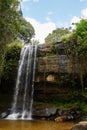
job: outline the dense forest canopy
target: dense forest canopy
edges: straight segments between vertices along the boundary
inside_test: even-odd
[[[78,75],[79,73],[82,89],[82,94],[84,90],[84,83],[83,79],[84,81],[84,76],[86,75],[87,71],[87,59],[86,61],[87,57],[87,20],[81,20],[80,23],[76,24],[76,28],[70,35],[63,37],[62,41],[63,39],[63,41],[67,56],[68,56],[73,64],[73,71],[75,72],[76,69],[77,71]],[[75,66],[75,65],[75,60],[77,64],[77,66]]]
[[[85,57],[86,59],[87,51],[87,20],[81,20],[80,23],[76,24],[76,28],[73,32],[69,33],[71,34],[62,38],[64,39],[62,39],[65,44],[64,44],[67,49],[67,53],[71,54],[70,53],[72,54],[74,50],[74,54],[76,52],[80,60],[82,56],[83,59]]]
[[[8,43],[12,41],[12,39],[14,39],[18,33],[19,27],[19,20],[20,14],[18,10],[18,7],[20,3],[19,4],[18,0],[11,0],[7,1],[9,0],[3,0],[5,1],[1,0],[0,3],[0,37],[1,35],[0,42],[0,47],[2,42],[2,47],[4,43],[5,44]]]
[[[19,7],[20,7],[20,3],[19,0],[0,0],[0,73],[1,73],[3,69],[4,61],[5,59],[4,58],[6,51],[6,45],[14,41],[15,40],[19,39],[26,43],[28,43],[32,40],[31,39],[34,35],[34,30],[33,26],[22,17],[22,13]]]
[[[52,30],[54,31],[48,35],[45,39],[45,42],[48,43],[55,43],[61,40],[62,37],[65,36],[65,35],[70,33],[69,30],[70,29],[64,28],[57,28],[56,30]]]
[[[75,56],[78,56],[79,59],[83,58],[85,59],[87,55],[87,20],[85,19],[83,20],[81,20],[79,24],[78,22],[76,25],[76,29],[72,30],[72,32],[67,28],[63,29],[65,28],[57,28],[56,30],[52,30],[54,31],[46,37],[45,40],[46,43],[55,43],[59,41],[63,41],[65,49],[66,49],[67,55],[68,53],[70,57],[71,55]]]
[[[30,23],[25,20],[26,19],[21,18],[20,21],[20,30],[19,31],[20,35],[20,39],[22,39],[25,44],[26,44],[30,43],[33,36],[34,36],[34,32],[35,32],[33,27]]]

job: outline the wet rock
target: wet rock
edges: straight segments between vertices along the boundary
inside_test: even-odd
[[[47,118],[53,116],[57,114],[57,110],[59,109],[56,108],[44,108],[46,109],[34,110],[33,115],[33,117],[42,118]]]
[[[55,122],[61,122],[68,121],[72,121],[79,120],[80,119],[82,115],[82,111],[78,108],[70,108],[72,109],[61,110],[61,108],[58,112],[58,116],[56,116],[55,120],[54,118]]]
[[[82,121],[84,122],[79,122],[79,123],[73,126],[71,130],[87,130],[87,121]]]
[[[55,80],[55,76],[51,74],[47,76],[46,81],[49,82],[57,82]]]
[[[82,115],[81,113],[82,113],[80,109],[76,108],[61,110],[63,109],[53,108],[34,108],[33,113],[33,118],[37,118],[42,119],[42,118],[50,120],[54,120],[55,122],[59,122],[70,121],[79,120]]]
[[[5,118],[7,115],[6,111],[5,113],[4,111],[0,116],[1,119]]]
[[[71,116],[60,116],[55,118],[55,122],[61,122],[68,121],[73,119],[73,116],[69,115]]]
[[[8,110],[4,112],[3,111],[0,115],[0,119],[4,119],[5,118],[10,114],[11,110],[9,107]]]
[[[4,112],[0,115],[0,119],[3,119],[7,117],[10,113],[8,112]]]

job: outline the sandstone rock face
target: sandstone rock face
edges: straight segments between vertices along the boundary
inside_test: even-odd
[[[87,122],[85,121],[81,122],[80,122],[74,126],[73,126],[71,130],[87,130]]]
[[[70,100],[71,93],[72,91],[70,87],[72,83],[70,82],[72,81],[71,77],[72,69],[72,65],[69,59],[65,53],[62,42],[60,42],[54,45],[48,44],[39,45],[38,47],[37,56],[36,78],[35,80],[34,95],[34,100],[44,101],[48,100],[49,101],[62,101]],[[77,80],[76,82],[76,84],[78,84]],[[78,79],[74,79],[76,80]]]
[[[36,73],[34,87],[34,95],[33,95],[35,103],[39,101],[44,102],[60,102],[64,103],[66,101],[71,101],[73,96],[73,93],[76,93],[76,97],[79,89],[78,88],[78,81],[79,81],[76,75],[72,76],[72,70],[73,66],[65,53],[62,42],[60,42],[56,44],[55,45],[47,44],[39,45],[38,47],[36,63]],[[6,95],[5,100],[9,98],[10,104],[9,102],[9,106],[7,106],[7,108],[10,107],[11,100],[14,92],[11,91],[11,93],[9,96],[6,90],[6,87],[7,89],[9,83],[6,81],[5,80],[4,85],[2,85],[3,90],[5,90]],[[41,115],[42,117],[44,113],[45,114],[49,116],[49,113],[53,114],[52,113],[53,110],[44,109],[46,110],[42,110],[41,113],[39,113],[39,111],[35,114],[39,115],[38,114],[43,114]],[[22,99],[21,101],[21,95],[24,93],[23,89],[22,87],[20,96],[19,99],[21,103]],[[65,119],[64,115],[65,116],[64,114],[62,118],[67,120],[67,116]],[[13,88],[13,84],[12,84],[12,88],[11,90],[14,90]],[[62,112],[59,112],[59,116],[62,116],[60,113]],[[2,117],[7,115],[3,114]],[[3,108],[1,104],[2,111],[4,107]],[[9,88],[8,91],[10,91],[10,90]],[[58,120],[61,119],[60,117]],[[76,91],[74,90],[77,89]],[[20,106],[19,109],[20,111]],[[72,79],[73,77],[73,81]],[[73,87],[74,85],[74,89]],[[11,86],[9,87],[10,88]],[[1,98],[2,100],[2,97]]]
[[[49,74],[46,79],[47,82],[55,82],[55,76],[50,74]]]
[[[59,56],[55,55],[54,56],[50,56],[42,57],[38,58],[38,72],[45,72],[43,71],[48,72],[52,72],[57,73],[55,72],[59,73],[57,72],[62,73],[69,72],[70,74],[71,70],[71,67],[70,62],[67,57],[66,55],[57,55]]]
[[[56,107],[49,106],[43,105],[44,106],[35,105],[33,108],[33,112],[32,110],[33,113],[32,114],[33,118],[43,119],[54,120],[56,122],[62,122],[69,121],[73,121],[77,120],[81,118],[82,112],[79,108],[75,108],[65,109],[60,109]]]
[[[66,54],[65,56],[64,49],[62,43],[58,43],[57,45],[47,45],[49,44],[40,45],[40,47],[38,47],[38,54],[39,52],[38,56],[38,60],[37,64],[38,62],[37,68],[38,72],[45,72],[43,71],[47,72],[60,73],[62,73],[69,72],[70,74],[72,67],[68,58]]]

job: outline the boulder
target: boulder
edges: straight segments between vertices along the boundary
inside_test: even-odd
[[[71,130],[87,130],[87,121],[82,121],[84,122],[79,122],[79,123],[73,126]]]
[[[71,115],[62,115],[64,116],[60,116],[55,118],[55,122],[62,122],[69,121],[73,120],[73,116]]]
[[[5,118],[8,114],[5,112],[4,112],[0,115],[0,119],[1,119]]]
[[[33,117],[36,118],[34,117],[39,118],[48,118],[52,116],[56,115],[56,114],[58,110],[57,108],[43,108],[45,109],[34,110],[33,113]]]
[[[1,113],[0,118],[1,119],[3,119],[7,117],[10,113],[11,112],[6,111],[8,112],[5,112]]]

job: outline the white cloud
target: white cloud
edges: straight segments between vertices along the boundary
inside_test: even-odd
[[[74,23],[79,23],[80,22],[80,18],[76,16],[73,16],[72,20],[71,18],[71,24]]]
[[[26,20],[30,22],[33,26],[35,30],[35,35],[36,33],[35,39],[39,40],[41,42],[39,43],[44,43],[44,39],[46,38],[49,33],[51,33],[55,28],[56,30],[56,26],[55,23],[51,22],[51,21],[43,23],[41,23],[32,18],[26,18]]]
[[[75,16],[74,15],[70,22],[71,30],[73,30],[77,27],[76,26],[75,24],[80,22],[81,19],[79,17]]]
[[[30,22],[33,26],[35,30],[35,35],[36,33],[35,38],[37,41],[38,39],[40,43],[44,43],[44,39],[46,38],[48,34],[52,32],[52,31],[56,29],[56,27],[61,28],[62,27],[66,28],[71,27],[71,31],[72,30],[76,28],[75,24],[80,22],[81,19],[87,19],[87,7],[85,10],[84,8],[81,12],[81,17],[80,18],[76,16],[73,16],[71,20],[69,21],[71,22],[67,21],[69,22],[64,22],[64,23],[60,21],[59,21],[56,23],[52,22],[49,16],[52,14],[50,12],[47,18],[46,16],[46,22],[42,23],[41,23],[35,19],[31,18],[27,18],[29,17],[25,18],[25,19]],[[37,1],[39,0],[34,0]]]
[[[87,19],[87,8],[86,8],[82,10],[81,13],[81,18],[83,19]]]
[[[61,27],[68,28],[69,24],[68,20],[67,22],[63,22],[58,20],[56,24],[58,28],[63,28]]]
[[[22,0],[22,2],[30,2],[28,1],[35,2],[39,2],[39,0]]]
[[[78,16],[73,16],[73,18],[71,20],[70,25],[71,23],[71,28],[74,29],[76,28],[75,23],[79,23],[81,19],[87,19],[87,8],[86,8],[82,10],[81,13],[81,18],[77,17]],[[84,0],[79,0],[82,1]]]
[[[80,2],[84,2],[84,0],[80,0]]]
[[[71,20],[71,24],[74,23],[79,23],[81,19],[87,19],[87,8],[86,8],[82,10],[81,13],[81,18],[77,17],[78,16],[73,16],[73,18]]]
[[[78,16],[73,16],[73,18],[71,20],[71,24],[74,23],[79,23],[81,19],[87,19],[87,8],[86,8],[82,10],[81,13],[81,18],[77,17]]]
[[[22,0],[22,2],[26,2],[31,0]]]
[[[33,2],[39,2],[39,0],[33,0]]]
[[[51,21],[50,17],[46,17],[46,21],[48,22],[52,22]]]
[[[80,2],[87,2],[87,0],[80,0]]]

